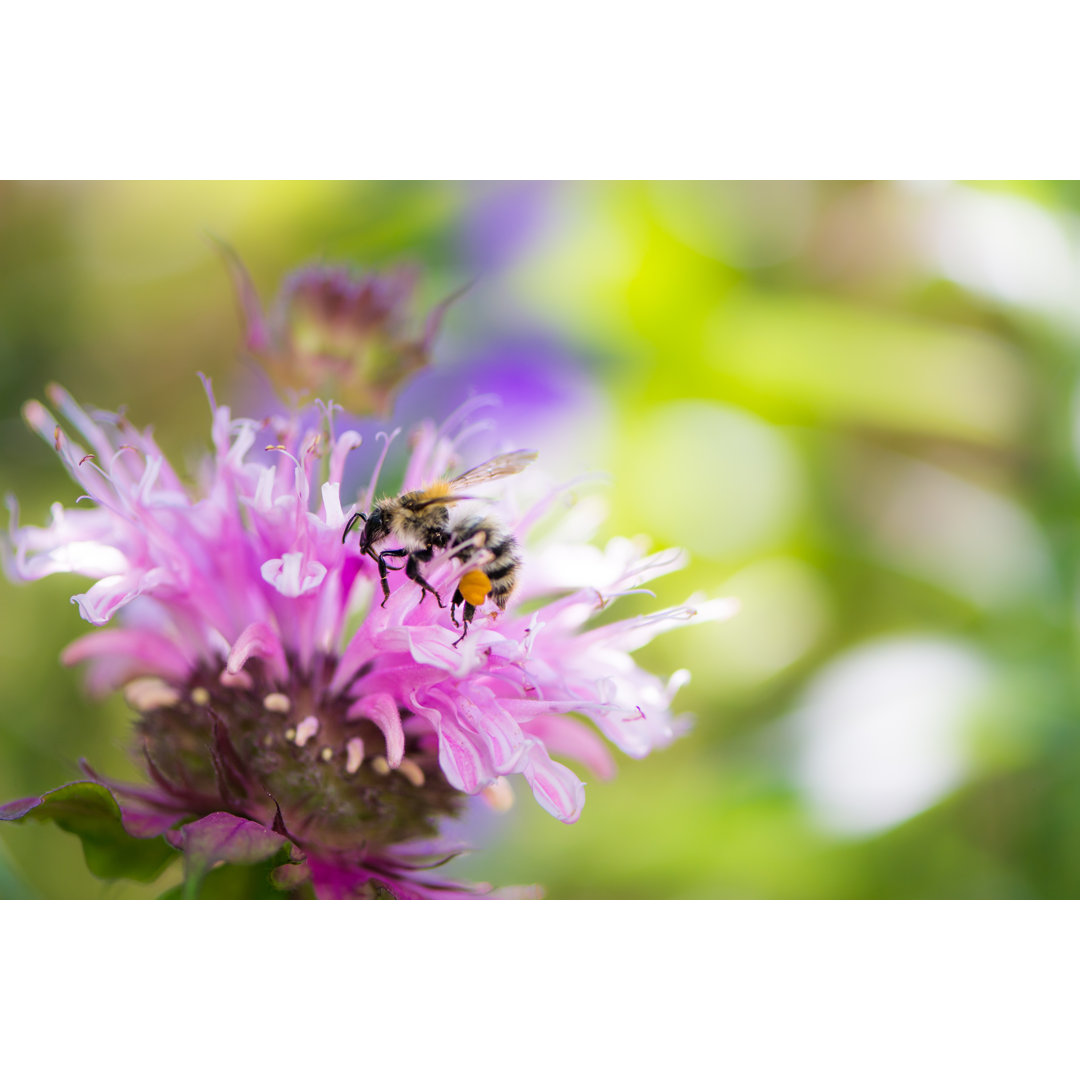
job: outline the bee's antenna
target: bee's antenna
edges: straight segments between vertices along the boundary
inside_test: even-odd
[[[350,518],[344,529],[342,536],[342,542],[344,544],[349,533],[353,528],[357,520],[362,520],[366,525],[367,517],[363,512],[355,512]]]

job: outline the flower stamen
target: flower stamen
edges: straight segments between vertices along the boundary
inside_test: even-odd
[[[309,740],[317,734],[320,726],[318,718],[314,716],[308,716],[298,726],[295,733],[295,741],[297,746],[302,747],[306,745]]]
[[[346,767],[346,772],[350,774],[355,774],[360,767],[364,759],[364,746],[363,739],[359,737],[355,737],[348,740],[346,747],[347,756]]]
[[[506,813],[514,804],[514,795],[512,787],[505,776],[500,776],[494,781],[485,787],[480,794],[491,809],[498,813]]]
[[[416,762],[409,758],[403,758],[398,767],[398,771],[404,775],[414,786],[418,788],[423,786],[425,782],[425,776],[421,768]]]
[[[180,696],[174,687],[157,678],[147,677],[133,680],[124,687],[124,696],[127,703],[134,709],[141,712],[153,709],[173,706],[180,700]]]

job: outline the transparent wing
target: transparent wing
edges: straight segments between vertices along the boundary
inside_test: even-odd
[[[451,491],[456,491],[491,480],[521,472],[539,456],[536,450],[519,450],[510,453],[499,455],[482,464],[475,467],[448,481],[448,486]]]

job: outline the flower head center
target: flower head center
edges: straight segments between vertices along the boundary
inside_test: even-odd
[[[331,659],[318,658],[307,675],[295,675],[287,688],[272,686],[265,666],[255,659],[225,685],[208,670],[197,671],[186,686],[170,694],[143,695],[132,702],[142,706],[137,728],[147,761],[163,791],[197,815],[222,809],[270,825],[279,811],[287,832],[306,848],[331,853],[366,846],[374,850],[437,832],[437,818],[457,812],[463,796],[448,784],[438,766],[437,747],[429,733],[411,729],[408,716],[403,718],[404,746],[383,754],[387,739],[375,718],[355,714],[354,699],[330,693]]]

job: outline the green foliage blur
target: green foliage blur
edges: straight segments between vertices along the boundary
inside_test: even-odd
[[[656,672],[692,671],[676,703],[697,718],[685,739],[643,761],[622,760],[614,783],[591,782],[582,821],[568,828],[539,810],[522,784],[513,810],[484,824],[479,849],[451,869],[497,885],[539,883],[550,898],[1073,897],[1080,895],[1080,683],[1078,679],[1080,186],[1067,184],[760,183],[566,183],[529,188],[536,220],[454,309],[435,361],[450,370],[515,321],[556,338],[596,388],[602,411],[588,432],[592,466],[609,472],[611,513],[601,537],[643,534],[690,551],[690,568],[655,583],[656,597],[621,600],[626,614],[684,601],[691,593],[738,596],[743,610],[729,622],[672,631],[638,657]],[[467,223],[508,192],[494,184],[124,183],[0,185],[0,489],[18,495],[23,522],[42,523],[51,503],[77,494],[48,449],[22,425],[18,407],[53,379],[100,408],[126,407],[176,461],[189,461],[206,446],[208,413],[198,370],[238,409],[240,324],[227,274],[208,236],[224,237],[238,250],[267,298],[290,269],[317,255],[379,267],[407,259],[422,266],[428,307],[476,272]],[[56,577],[22,587],[0,580],[0,803],[73,781],[84,756],[106,775],[136,776],[126,754],[130,717],[122,700],[89,701],[58,652],[85,629],[69,599],[76,582]],[[175,867],[153,885],[103,885],[88,872],[77,839],[43,823],[0,829],[0,897],[152,897],[178,881]]]

